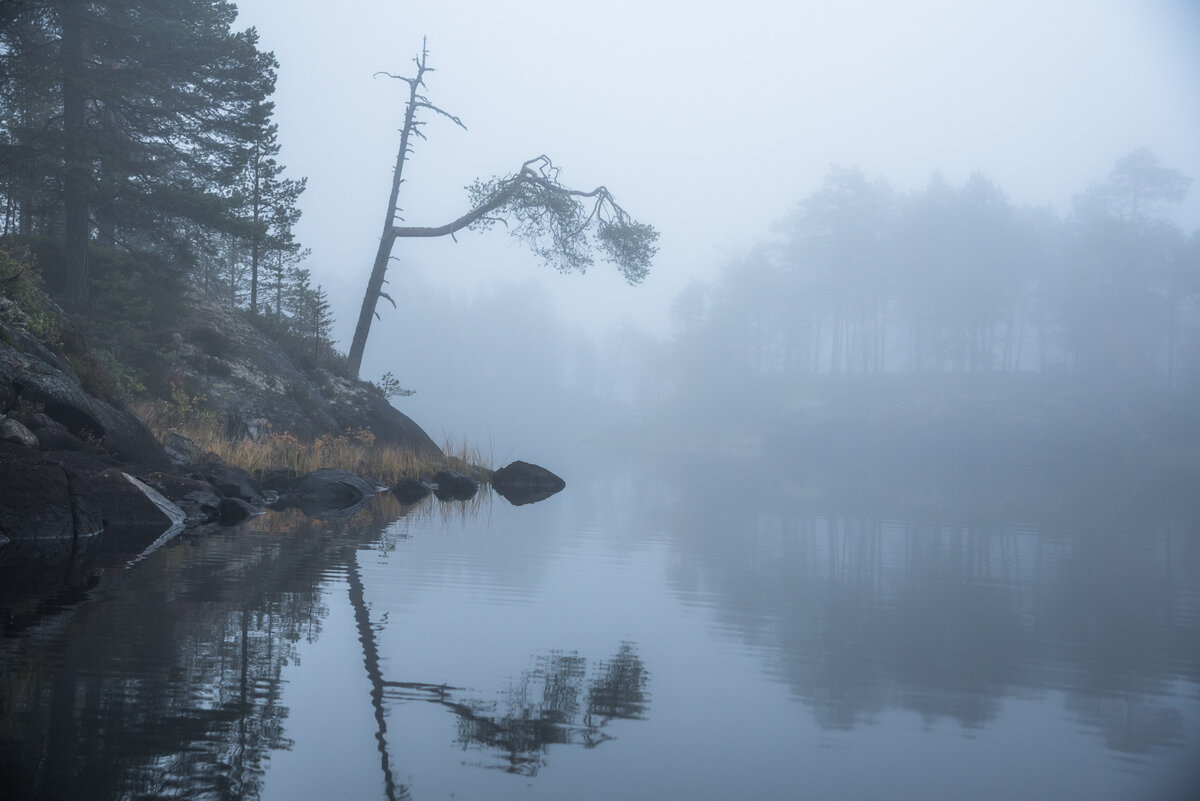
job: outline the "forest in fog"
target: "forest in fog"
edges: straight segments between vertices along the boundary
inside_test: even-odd
[[[427,353],[405,352],[405,382],[441,404],[476,404],[482,391],[496,420],[513,420],[530,407],[540,428],[561,417],[561,431],[643,423],[659,426],[716,414],[729,426],[787,413],[788,398],[859,381],[884,403],[895,387],[981,387],[994,394],[1019,385],[1035,397],[1063,389],[1119,403],[1152,396],[1174,408],[1187,408],[1200,385],[1200,231],[1181,228],[1173,216],[1191,181],[1144,149],[1117,158],[1109,175],[1080,190],[1065,217],[1048,207],[1016,207],[997,184],[977,173],[955,187],[935,173],[924,190],[904,194],[854,168],[832,166],[819,189],[801,200],[774,225],[774,236],[725,263],[714,281],[692,283],[673,302],[671,334],[663,339],[626,323],[596,341],[574,330],[535,287],[517,287],[467,298],[426,286],[409,286],[397,331],[403,341],[455,319]],[[536,400],[522,390],[532,384],[543,388]]]
[[[1142,149],[1119,159],[1108,178],[1077,195],[1074,213],[1064,220],[1046,208],[1014,208],[1000,187],[978,172],[957,188],[935,174],[925,190],[905,197],[854,169],[833,167],[822,185],[778,225],[779,240],[756,249],[728,267],[716,286],[695,285],[676,304],[681,346],[689,353],[724,354],[722,360],[750,375],[767,373],[1006,372],[1065,370],[1119,387],[1178,389],[1195,384],[1200,355],[1195,304],[1200,288],[1200,230],[1187,234],[1169,219],[1170,208],[1184,197],[1190,181]]]
[[[751,435],[791,425],[808,414],[798,396],[824,396],[847,381],[874,381],[857,395],[887,403],[895,388],[984,387],[995,396],[1018,384],[1043,401],[1063,389],[1124,404],[1151,396],[1176,410],[1193,408],[1200,377],[1200,234],[1183,211],[1192,179],[1145,148],[1113,156],[1112,170],[1077,188],[1069,211],[1014,203],[1002,186],[980,172],[954,184],[935,172],[922,190],[901,190],[854,166],[831,166],[818,186],[794,181],[794,206],[777,208],[772,233],[713,269],[713,263],[656,265],[655,270],[714,277],[685,284],[656,333],[627,321],[600,335],[575,329],[570,308],[556,308],[542,283],[505,282],[507,258],[495,234],[495,276],[468,293],[445,285],[413,268],[425,252],[406,245],[389,277],[388,298],[362,375],[388,376],[397,407],[431,428],[487,444],[496,432],[502,448],[524,439],[672,429],[709,419]],[[306,182],[285,170],[273,96],[279,66],[253,29],[237,30],[237,8],[228,3],[111,3],[103,14],[47,1],[4,6],[0,36],[0,235],[7,246],[29,256],[55,295],[105,321],[94,340],[112,354],[112,382],[136,392],[162,382],[148,356],[158,344],[142,332],[169,319],[187,285],[248,313],[258,326],[293,342],[292,352],[307,361],[340,370],[349,341],[335,341],[334,305],[317,277],[347,282],[356,301],[365,267],[349,252],[315,265],[296,233]],[[619,320],[621,300],[600,289],[593,302]],[[387,184],[383,170],[361,181],[367,195]],[[674,242],[701,236],[697,230],[669,230]],[[1141,434],[1149,424],[1134,408],[1132,429]],[[593,277],[576,291],[587,302]]]

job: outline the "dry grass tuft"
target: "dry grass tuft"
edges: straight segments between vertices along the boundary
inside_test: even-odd
[[[141,417],[162,442],[171,430],[189,439],[204,451],[213,453],[225,462],[252,472],[269,468],[288,468],[301,475],[323,468],[341,469],[392,486],[402,477],[428,477],[446,467],[467,474],[483,473],[485,477],[491,472],[491,462],[479,449],[462,442],[447,442],[440,457],[378,442],[370,429],[350,430],[338,435],[327,434],[310,441],[303,441],[288,432],[267,431],[256,439],[230,440],[215,415],[199,409],[195,398],[182,405],[178,401],[159,404],[144,401],[132,410]]]

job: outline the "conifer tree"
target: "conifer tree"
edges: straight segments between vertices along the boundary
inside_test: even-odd
[[[0,34],[0,55],[4,60],[0,138],[6,166],[20,163],[26,170],[6,170],[3,191],[8,225],[29,233],[36,229],[61,238],[69,299],[86,304],[89,288],[88,247],[97,235],[107,245],[172,254],[177,270],[190,268],[205,251],[205,237],[236,231],[242,222],[234,212],[231,190],[245,166],[248,148],[267,128],[255,107],[270,111],[266,99],[274,87],[275,58],[259,50],[256,31],[233,31],[237,8],[225,0],[28,0],[5,10],[11,15]]]
[[[249,265],[249,305],[252,315],[259,312],[259,292],[262,275],[271,263],[280,264],[300,251],[293,235],[293,227],[301,215],[296,203],[305,186],[305,179],[294,180],[282,178],[283,166],[275,159],[281,149],[277,139],[278,127],[272,120],[273,103],[264,101],[253,104],[249,122],[255,134],[248,143],[239,210],[246,224]]]

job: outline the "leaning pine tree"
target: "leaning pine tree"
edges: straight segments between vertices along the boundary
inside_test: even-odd
[[[423,109],[445,117],[466,130],[461,120],[431,103],[423,93],[428,51],[423,47],[421,54],[413,60],[417,67],[415,78],[379,73],[406,82],[410,89],[382,234],[349,353],[349,369],[357,376],[368,335],[380,296],[395,304],[382,288],[394,243],[398,238],[451,236],[464,228],[486,230],[499,220],[505,223],[511,234],[561,272],[583,271],[593,263],[593,253],[598,250],[606,261],[614,263],[630,284],[642,282],[656,253],[657,232],[652,226],[635,221],[616,201],[604,185],[588,191],[570,189],[559,182],[559,171],[545,154],[524,162],[513,175],[476,182],[469,188],[470,210],[459,218],[440,226],[426,227],[399,225],[397,205],[404,167],[414,136],[424,138],[418,115]]]

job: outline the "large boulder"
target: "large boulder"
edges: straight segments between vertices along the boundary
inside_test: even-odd
[[[52,597],[65,582],[77,574],[72,567],[95,551],[102,525],[101,509],[72,491],[78,484],[78,477],[72,470],[46,458],[41,451],[0,441],[0,604],[9,614],[27,599],[35,599],[27,608],[36,610],[36,599]]]
[[[84,551],[95,548],[137,550],[171,530],[183,528],[186,515],[170,501],[103,457],[73,452],[43,452],[9,443],[0,442],[0,532],[9,544],[0,551],[0,562],[30,567],[69,564],[77,560]]]
[[[262,506],[267,503],[259,491],[252,476],[246,470],[218,461],[208,461],[190,466],[188,477],[209,483],[222,497],[239,499],[255,506]]]
[[[513,505],[522,505],[543,500],[565,488],[565,481],[545,468],[537,465],[517,460],[494,472],[491,479],[492,488]]]
[[[379,492],[380,488],[360,477],[343,470],[331,469],[321,469],[308,474],[296,482],[289,496],[281,500],[284,505],[300,507],[307,516],[326,519],[346,517],[358,511]]]

